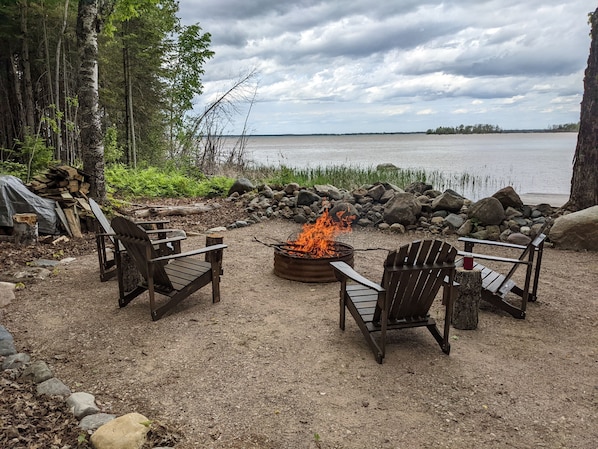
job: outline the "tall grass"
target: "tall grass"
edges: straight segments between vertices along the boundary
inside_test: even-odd
[[[442,191],[451,189],[471,199],[478,199],[484,196],[488,196],[507,185],[512,185],[509,181],[485,176],[479,176],[468,173],[453,174],[419,169],[405,169],[369,167],[365,168],[339,165],[302,168],[257,166],[234,170],[230,167],[223,167],[221,171],[224,175],[208,177],[171,168],[165,169],[151,168],[139,169],[130,169],[120,165],[114,165],[105,170],[108,192],[120,197],[204,197],[225,196],[237,177],[246,177],[255,184],[284,185],[293,182],[305,187],[310,187],[320,184],[330,184],[340,188],[351,190],[362,186],[379,182],[390,183],[402,189],[414,182],[422,182],[432,185],[434,189]]]

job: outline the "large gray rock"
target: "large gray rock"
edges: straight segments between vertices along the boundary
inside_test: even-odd
[[[563,249],[582,250],[598,251],[598,205],[577,212],[562,216],[556,219],[550,230],[549,237],[556,247]]]
[[[347,202],[338,202],[330,209],[329,214],[334,221],[344,220],[355,221],[359,218],[359,213],[354,205]]]
[[[319,195],[310,191],[306,190],[301,190],[298,192],[297,199],[297,206],[304,206],[304,205],[308,206],[315,202],[319,201],[321,199]]]
[[[432,200],[432,209],[436,211],[437,210],[446,210],[450,212],[459,212],[464,204],[464,198],[449,191],[446,191],[440,195],[436,197]]]
[[[246,178],[238,178],[233,184],[230,188],[228,192],[228,196],[232,195],[233,193],[237,193],[242,194],[251,191],[255,188],[251,182],[251,181]]]
[[[398,223],[404,225],[411,225],[416,223],[419,215],[421,212],[421,206],[414,195],[410,193],[397,193],[386,204],[384,208],[384,221],[389,224]]]
[[[504,209],[511,207],[517,209],[523,208],[523,202],[512,186],[508,186],[498,191],[492,196],[500,201]]]
[[[343,196],[340,190],[334,186],[328,184],[326,185],[314,185],[314,189],[317,194],[321,197],[326,197],[333,200],[340,200]]]
[[[37,385],[36,389],[37,395],[57,396],[68,397],[71,393],[69,387],[65,385],[62,381],[54,377],[49,379],[42,382]]]
[[[499,200],[493,197],[488,197],[480,200],[473,204],[468,210],[468,218],[478,220],[481,225],[500,225],[505,218],[505,212],[503,207]]]
[[[19,378],[23,381],[32,382],[36,384],[43,382],[53,377],[53,373],[46,363],[42,361],[35,361],[25,368],[23,372]]]

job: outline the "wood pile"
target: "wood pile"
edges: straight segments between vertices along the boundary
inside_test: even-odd
[[[46,173],[35,176],[27,186],[33,192],[39,196],[57,201],[56,213],[69,236],[74,237],[82,237],[82,230],[90,229],[89,223],[93,216],[87,198],[90,186],[85,180],[87,175],[73,166],[61,165],[49,169]]]

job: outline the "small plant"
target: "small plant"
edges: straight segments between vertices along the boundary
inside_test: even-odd
[[[316,447],[320,448],[321,446],[321,438],[319,434],[318,433],[314,433],[314,440]]]

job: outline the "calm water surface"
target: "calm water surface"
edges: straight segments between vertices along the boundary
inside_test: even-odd
[[[476,192],[461,192],[470,198],[490,195],[501,188],[511,184],[519,194],[537,193],[554,194],[569,194],[572,171],[572,164],[577,138],[577,133],[511,133],[505,134],[465,135],[428,135],[422,134],[388,135],[293,136],[253,136],[249,138],[247,149],[248,156],[257,164],[276,166],[283,165],[300,168],[345,165],[371,168],[383,163],[391,163],[398,167],[407,169],[424,169],[427,173],[439,172],[448,177],[474,176],[483,182],[475,187]],[[456,187],[456,185],[434,186],[439,189]]]

